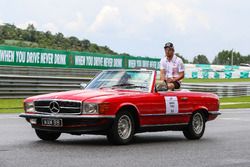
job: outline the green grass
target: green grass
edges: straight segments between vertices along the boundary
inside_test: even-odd
[[[228,97],[220,98],[220,102],[222,103],[223,102],[249,102],[250,104],[250,96],[241,96],[239,97]]]
[[[23,99],[0,99],[0,113],[19,113],[23,112]]]
[[[220,109],[235,109],[246,108],[250,108],[250,103],[246,104],[245,103],[243,104],[239,104],[225,105],[220,105]]]
[[[220,98],[220,105],[221,103],[220,108],[223,109],[229,109],[244,108],[250,108],[250,96],[241,96],[239,97],[230,97]],[[229,104],[231,103],[238,103],[236,104]]]
[[[185,79],[184,78],[183,83],[205,83],[220,82],[250,82],[250,78],[233,78],[229,79]]]

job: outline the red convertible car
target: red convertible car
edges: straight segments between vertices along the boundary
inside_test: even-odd
[[[20,114],[20,117],[24,117],[31,125],[35,130],[38,137],[43,140],[55,140],[59,137],[61,133],[68,133],[73,135],[90,134],[99,134],[106,135],[108,140],[114,144],[126,144],[131,142],[135,133],[172,130],[177,131],[183,131],[184,136],[188,139],[201,139],[205,130],[205,125],[207,121],[214,120],[220,114],[219,109],[219,103],[218,96],[210,93],[193,92],[178,90],[180,91],[164,91],[156,86],[156,71],[152,70],[105,70],[98,75],[83,89],[41,95],[30,97],[24,100],[24,105],[25,113]]]

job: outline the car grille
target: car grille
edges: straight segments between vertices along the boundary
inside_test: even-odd
[[[43,100],[39,101],[35,101],[34,103],[35,109],[37,112],[48,113],[56,113],[73,114],[80,114],[81,112],[81,102],[74,101],[70,101],[54,100]],[[52,110],[53,106],[57,108],[59,108],[59,110]],[[59,107],[56,106],[58,105],[53,105],[52,103],[58,104]]]

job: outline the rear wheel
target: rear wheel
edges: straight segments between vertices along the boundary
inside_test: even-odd
[[[53,132],[47,131],[38,130],[36,129],[35,131],[38,137],[43,140],[48,141],[53,141],[59,138],[61,134],[62,133],[57,132]]]
[[[183,131],[184,136],[188,139],[192,140],[199,139],[203,136],[205,129],[205,118],[204,114],[200,112],[197,112],[193,114],[187,128],[184,130]]]
[[[115,119],[111,129],[109,131],[107,135],[107,140],[113,144],[117,144],[121,145],[124,144],[128,144],[132,139],[135,132],[135,125],[133,116],[129,113],[123,112],[119,112],[116,117],[116,119]]]

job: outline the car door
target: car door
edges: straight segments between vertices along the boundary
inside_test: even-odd
[[[151,126],[157,125],[176,124],[181,123],[185,123],[189,121],[189,117],[187,113],[186,104],[186,99],[182,100],[182,96],[173,92],[155,92],[157,93],[153,93],[146,95],[148,96],[144,96],[143,100],[141,103],[141,108],[143,112],[143,113],[140,114],[141,118],[141,125],[153,125]]]
[[[163,92],[158,92],[159,96],[161,96],[162,99],[164,99],[164,103],[165,107],[163,113],[165,114],[164,123],[167,124],[172,124],[185,123],[189,121],[190,113],[191,113],[190,108],[191,107],[190,104],[188,97],[189,96],[187,96],[181,92],[177,91],[165,91]]]

